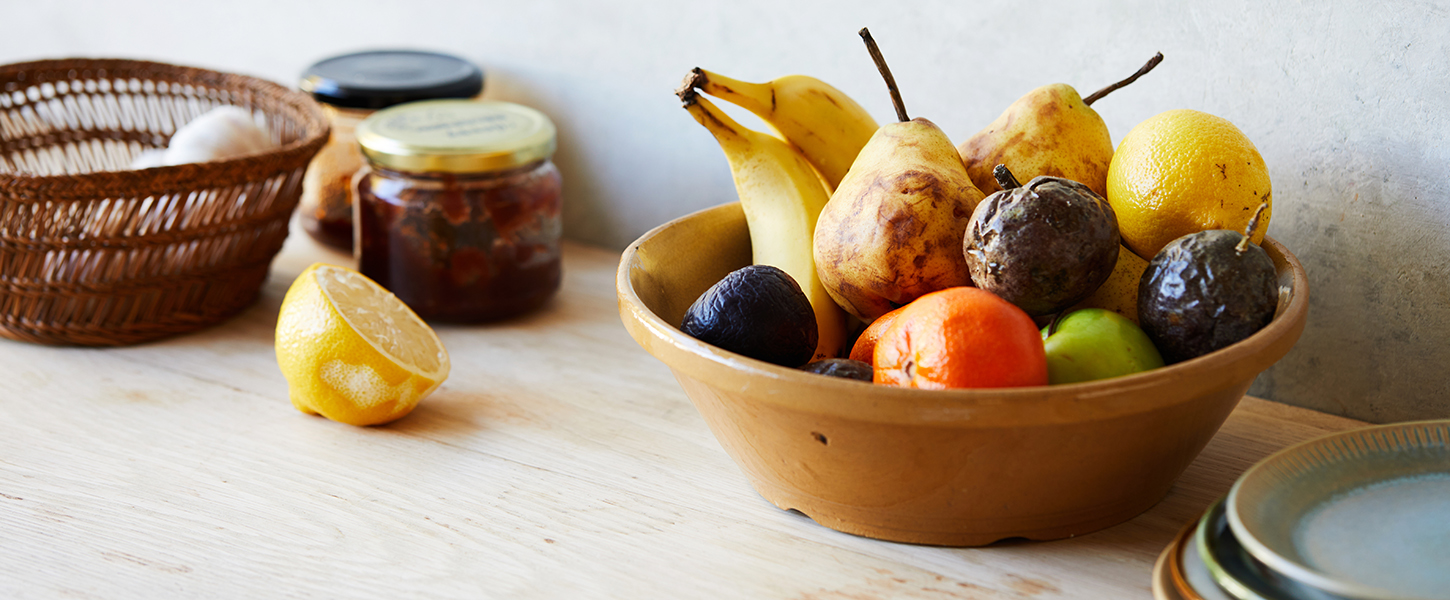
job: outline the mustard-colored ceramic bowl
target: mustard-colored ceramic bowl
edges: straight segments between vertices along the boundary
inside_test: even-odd
[[[758,361],[702,343],[677,329],[689,304],[724,275],[751,262],[750,241],[739,203],[699,211],[649,231],[624,251],[616,280],[621,317],[630,334],[647,351],[669,367],[720,443],[762,496],[782,509],[797,509],[819,523],[844,532],[893,541],[954,546],[982,545],[1011,537],[1045,540],[1084,534],[1128,520],[1156,504],[1215,433],[1258,374],[1285,355],[1301,335],[1306,319],[1308,291],[1304,269],[1285,247],[1268,238],[1263,245],[1280,273],[1281,297],[1275,320],[1255,335],[1228,348],[1189,361],[1125,377],[1071,385],[1008,389],[932,391],[898,388],[812,374]]]

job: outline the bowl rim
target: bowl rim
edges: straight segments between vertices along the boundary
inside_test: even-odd
[[[639,267],[639,250],[664,231],[718,211],[742,211],[738,201],[695,211],[650,229],[623,251],[615,280],[621,318],[636,341],[675,372],[719,386],[743,390],[769,380],[772,392],[757,396],[780,407],[819,414],[844,415],[887,422],[959,426],[981,424],[1001,425],[1000,418],[1034,424],[1115,418],[1174,405],[1173,394],[1152,394],[1190,383],[1207,391],[1231,387],[1242,380],[1252,381],[1262,369],[1252,365],[1265,357],[1270,365],[1283,357],[1302,333],[1308,310],[1308,279],[1302,265],[1288,249],[1268,235],[1261,245],[1272,257],[1279,256],[1289,272],[1291,284],[1287,303],[1282,302],[1272,321],[1249,338],[1203,356],[1132,375],[1081,383],[1009,388],[928,390],[898,387],[820,375],[764,362],[706,344],[688,335],[650,310],[633,287],[632,272]]]

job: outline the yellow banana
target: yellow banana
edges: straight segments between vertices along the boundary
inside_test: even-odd
[[[743,127],[714,105],[691,90],[680,90],[680,97],[689,113],[714,135],[728,159],[739,198],[747,220],[754,262],[780,268],[797,281],[813,306],[820,337],[813,360],[840,357],[847,341],[846,314],[829,295],[817,276],[812,247],[815,224],[821,210],[829,199],[829,194],[812,167],[796,148],[772,136]]]
[[[844,176],[860,151],[878,128],[878,124],[864,108],[840,90],[816,78],[803,75],[789,75],[764,83],[743,82],[701,69],[695,68],[686,81],[687,85],[746,109],[758,116],[778,132],[782,138],[796,146],[833,190]]]

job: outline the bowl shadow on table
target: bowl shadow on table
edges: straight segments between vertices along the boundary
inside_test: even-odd
[[[726,273],[750,263],[749,235],[739,204],[728,204],[689,215],[648,232],[624,252],[617,276],[621,318],[636,342],[670,368],[723,447],[763,497],[782,509],[796,509],[829,528],[880,539],[947,546],[978,546],[1015,537],[1044,540],[1081,535],[1126,521],[1156,504],[1217,431],[1257,375],[1287,353],[1302,332],[1309,294],[1302,267],[1286,249],[1271,239],[1264,244],[1280,273],[1281,297],[1275,321],[1249,339],[1209,355],[1148,372],[1109,380],[1060,386],[985,390],[922,391],[828,378],[763,363],[704,344],[680,332],[676,325],[691,301]]]

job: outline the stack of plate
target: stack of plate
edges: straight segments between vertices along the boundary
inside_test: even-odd
[[[1379,426],[1332,434],[1282,450],[1248,469],[1226,497],[1213,505],[1196,521],[1189,524],[1161,554],[1154,571],[1154,595],[1160,600],[1450,600],[1450,419]]]

